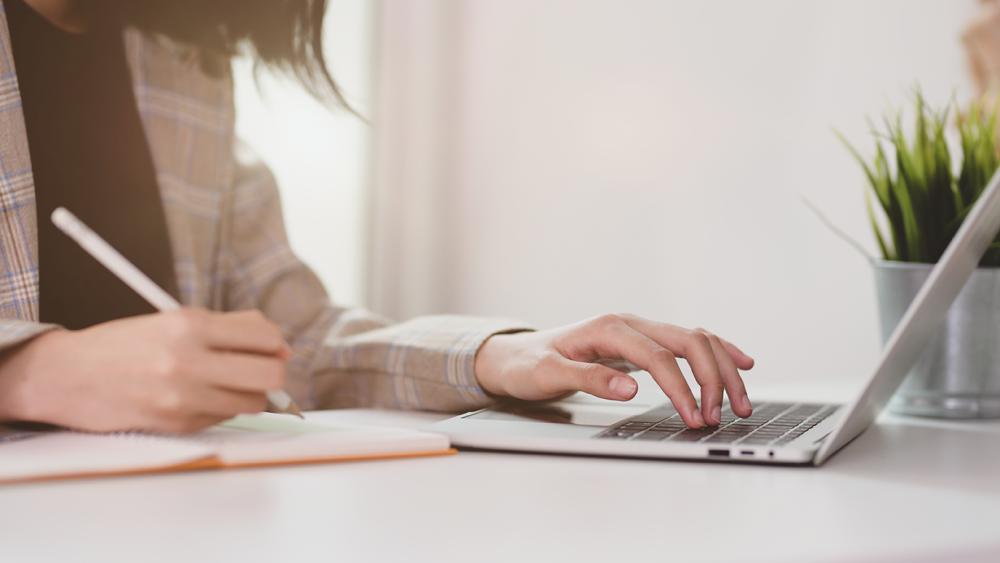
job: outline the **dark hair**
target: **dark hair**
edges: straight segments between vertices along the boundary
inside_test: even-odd
[[[333,100],[357,116],[328,70],[323,51],[323,22],[327,4],[325,0],[109,0],[126,22],[147,33],[160,34],[192,49],[193,53],[207,72],[217,74],[223,71],[231,58],[247,50],[254,56],[256,63],[285,72],[297,79],[310,94],[322,101]]]

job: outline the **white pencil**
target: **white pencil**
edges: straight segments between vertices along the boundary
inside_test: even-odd
[[[51,213],[51,220],[56,226],[79,245],[96,260],[158,310],[164,312],[178,309],[182,306],[169,294],[160,287],[96,233],[69,211],[60,206]],[[287,393],[281,390],[267,391],[268,400],[282,412],[304,418],[298,408]]]

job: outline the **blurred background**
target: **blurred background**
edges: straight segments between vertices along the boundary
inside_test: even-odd
[[[333,72],[356,108],[373,122],[369,126],[344,112],[329,112],[286,80],[265,76],[255,84],[249,60],[236,63],[239,134],[264,155],[282,184],[292,246],[318,271],[338,303],[362,305],[396,318],[443,312],[514,317],[544,328],[604,312],[630,312],[689,326],[703,326],[737,342],[759,360],[753,376],[776,384],[808,379],[818,395],[867,378],[879,349],[873,280],[867,258],[830,232],[802,203],[805,196],[874,255],[875,248],[864,211],[864,177],[833,132],[835,128],[865,151],[872,147],[866,119],[908,103],[918,83],[933,104],[968,100],[974,91],[960,36],[979,8],[975,0],[777,0],[696,2],[667,0],[331,0],[326,43]]]

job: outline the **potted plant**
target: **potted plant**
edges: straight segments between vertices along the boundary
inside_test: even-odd
[[[918,90],[915,96],[913,130],[904,130],[900,114],[885,118],[881,128],[872,127],[876,149],[872,159],[867,159],[848,142],[844,143],[864,169],[870,189],[866,190],[867,211],[882,259],[872,260],[876,283],[883,342],[888,338],[999,164],[996,137],[997,111],[976,102],[961,116],[955,111],[958,144],[947,141],[951,113],[958,108],[952,103],[940,111],[931,110]],[[942,330],[931,342],[889,405],[892,410],[904,414],[956,418],[1000,417],[1000,244],[995,241],[950,309]]]

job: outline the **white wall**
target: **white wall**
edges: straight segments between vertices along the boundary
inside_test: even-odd
[[[332,111],[306,94],[296,82],[270,73],[261,74],[260,89],[253,79],[251,60],[244,58],[234,63],[238,134],[269,164],[281,187],[285,217],[293,249],[317,272],[337,301],[352,304],[364,302],[364,251],[366,246],[370,127],[345,111]],[[364,114],[370,113],[374,6],[369,0],[334,0],[330,4],[325,21],[325,52],[334,76],[352,104]]]
[[[702,325],[733,339],[758,358],[760,378],[858,379],[864,377],[878,353],[873,285],[866,261],[821,226],[798,199],[806,194],[848,231],[872,249],[863,211],[862,175],[832,134],[833,126],[867,147],[865,118],[904,101],[918,81],[932,100],[944,103],[954,91],[963,100],[970,92],[958,35],[976,7],[972,0],[778,0],[693,2],[676,0],[467,0],[463,2],[385,0],[381,22],[397,28],[393,37],[381,37],[381,62],[407,58],[408,75],[384,77],[380,115],[421,114],[434,130],[422,136],[398,121],[380,124],[379,134],[419,140],[385,147],[378,156],[378,174],[397,180],[382,190],[410,191],[410,183],[438,182],[425,199],[437,209],[434,222],[396,237],[396,252],[405,254],[409,238],[420,240],[422,269],[396,270],[375,297],[387,313],[400,316],[439,311],[520,317],[545,327],[607,311],[627,311],[686,325]],[[412,45],[398,39],[401,25],[426,31],[428,23],[416,17],[400,23],[396,9],[415,13],[414,4],[440,11],[438,55],[412,61]],[[437,157],[424,176],[397,174],[413,151]],[[421,63],[431,68],[442,102],[413,101],[409,93],[434,89],[421,80]],[[378,234],[390,218],[375,224]]]

